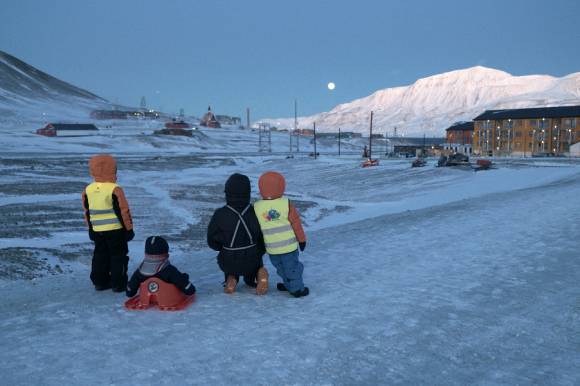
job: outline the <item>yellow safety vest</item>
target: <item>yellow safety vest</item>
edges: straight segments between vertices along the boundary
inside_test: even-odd
[[[115,230],[124,228],[122,224],[119,220],[114,210],[112,197],[114,189],[117,187],[117,184],[108,182],[94,182],[87,186],[85,191],[88,199],[90,220],[94,231],[98,232]]]
[[[259,200],[254,205],[254,210],[259,221],[264,238],[266,250],[269,254],[285,254],[295,251],[298,247],[296,237],[288,218],[289,214],[289,202],[287,198],[283,197],[273,200]]]

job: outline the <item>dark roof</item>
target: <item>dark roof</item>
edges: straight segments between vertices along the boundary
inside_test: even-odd
[[[474,124],[471,120],[471,122],[458,122],[453,124],[453,125],[446,129],[446,131],[473,131],[474,129]]]
[[[419,137],[388,137],[392,145],[403,146],[422,146],[423,143],[427,146],[444,144],[446,142],[446,138],[438,137],[425,137],[427,138]]]
[[[53,124],[49,124],[56,130],[98,130],[96,126],[92,124],[75,124],[51,123]]]
[[[547,107],[535,108],[515,109],[493,110],[488,110],[473,119],[475,120],[489,120],[512,119],[532,119],[549,118],[572,117],[580,117],[580,106],[558,106],[556,107]]]

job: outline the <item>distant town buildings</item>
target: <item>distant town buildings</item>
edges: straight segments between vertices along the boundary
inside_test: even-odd
[[[580,106],[560,106],[554,107],[496,110],[489,110],[474,118],[473,153],[478,154],[499,156],[503,155],[530,156],[562,155],[570,152],[571,147],[580,140]]]
[[[55,123],[49,123],[44,127],[37,130],[36,133],[40,135],[51,137],[62,137],[83,136],[98,135],[98,129],[95,125],[91,124],[81,124],[73,123],[75,124]]]
[[[137,119],[156,119],[160,117],[160,115],[158,112],[151,110],[95,110],[90,113],[90,117],[93,119],[104,120],[114,120]]]
[[[457,122],[446,129],[446,142],[444,146],[445,150],[455,153],[462,153],[468,155],[472,155],[472,143],[474,128],[474,122]]]
[[[389,146],[393,154],[403,156],[401,155],[412,157],[422,154],[429,155],[439,155],[445,144],[445,138],[433,137],[391,137],[387,139]]]
[[[216,115],[215,117],[217,120],[221,125],[225,125],[240,126],[241,124],[241,118],[239,117],[224,115]]]
[[[214,128],[220,128],[221,126],[220,122],[217,119],[214,114],[211,110],[211,106],[208,106],[208,110],[203,116],[200,121],[200,125],[205,127]]]

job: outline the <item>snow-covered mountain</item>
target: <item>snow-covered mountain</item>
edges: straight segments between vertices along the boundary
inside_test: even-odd
[[[37,120],[41,121],[55,117],[65,116],[70,118],[81,117],[88,117],[88,111],[95,108],[110,107],[110,103],[104,99],[87,91],[65,82],[45,73],[5,52],[0,51],[0,121],[6,122],[22,120]]]
[[[527,107],[580,104],[580,71],[561,78],[544,75],[514,76],[506,72],[479,66],[453,71],[420,79],[411,85],[380,90],[367,97],[362,98],[337,106],[330,111],[298,119],[299,128],[311,128],[314,121],[321,131],[334,131],[340,128],[364,133],[368,131],[370,111],[374,111],[373,126],[375,132],[392,133],[395,126],[399,132],[408,135],[431,135],[442,136],[449,125],[457,121],[470,120],[487,109]],[[266,119],[262,121],[279,127],[290,128],[294,126],[293,117],[283,119]]]

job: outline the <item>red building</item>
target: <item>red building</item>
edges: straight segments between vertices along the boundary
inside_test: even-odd
[[[211,106],[208,106],[208,110],[201,119],[200,121],[200,125],[203,126],[211,128],[219,128],[222,126],[221,125],[211,110]]]
[[[51,137],[64,137],[83,136],[98,135],[99,133],[98,128],[92,124],[77,124],[49,123],[45,127],[37,129],[36,134]]]

